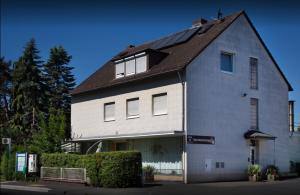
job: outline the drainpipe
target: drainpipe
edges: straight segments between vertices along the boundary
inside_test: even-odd
[[[187,151],[186,153],[187,137],[186,120],[186,83],[183,79],[183,72],[177,71],[178,78],[182,85],[182,130],[184,131],[183,144],[183,171],[184,183],[187,183]]]

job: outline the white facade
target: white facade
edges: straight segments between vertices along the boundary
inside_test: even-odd
[[[174,131],[182,131],[182,86],[177,77],[170,77],[160,81],[148,83],[143,82],[134,86],[131,85],[113,89],[108,92],[93,93],[92,95],[86,95],[73,98],[73,102],[71,107],[72,113],[71,117],[72,133],[74,138],[94,138],[108,136],[125,136],[133,134],[147,134],[166,133]],[[157,116],[153,115],[152,106],[153,95],[161,94],[166,92],[167,96],[167,114]],[[133,98],[139,98],[139,118],[127,118],[126,109],[126,101]],[[106,122],[104,119],[104,103],[115,102],[115,120]]]
[[[183,76],[175,73],[172,75],[112,88],[74,96],[72,101],[71,114],[72,135],[75,140],[96,140],[100,139],[126,141],[131,145],[128,149],[139,149],[146,160],[142,162],[157,167],[163,164],[164,169],[171,167],[175,169],[182,167],[185,182],[229,180],[245,178],[250,155],[250,141],[244,138],[244,133],[250,129],[250,98],[258,98],[258,130],[276,137],[275,142],[271,140],[259,140],[256,147],[256,162],[264,166],[275,163],[279,168],[281,172],[289,172],[290,161],[300,161],[300,135],[290,135],[288,124],[288,85],[278,70],[243,14],[242,14],[198,56],[187,66]],[[167,93],[167,114],[157,116],[153,116],[153,95]],[[250,57],[258,58],[258,90],[250,89]],[[216,139],[214,144],[187,144],[184,135],[212,136]],[[133,98],[139,98],[139,117],[131,119],[127,118],[127,112],[126,101]],[[222,51],[233,54],[233,73],[221,71],[220,63]],[[105,122],[104,117],[104,104],[115,102],[115,120]],[[159,158],[149,155],[156,143],[160,143],[163,151],[167,151],[164,157]],[[179,137],[162,139],[162,137],[175,137],[174,132],[183,132]],[[216,164],[223,167],[216,169]],[[182,78],[185,85],[181,84]]]
[[[231,179],[239,179],[245,176],[246,169],[249,162],[250,151],[249,140],[244,139],[244,134],[250,127],[250,98],[257,98],[259,102],[259,130],[277,137],[275,141],[275,154],[274,151],[274,142],[269,140],[263,140],[259,141],[257,162],[263,166],[269,165],[275,163],[282,172],[289,172],[289,164],[291,160],[300,160],[300,152],[299,148],[300,140],[295,137],[289,137],[290,133],[288,129],[288,86],[273,63],[244,16],[242,15],[198,56],[187,68],[186,74],[187,90],[187,133],[192,135],[215,136],[215,145],[209,145],[187,144],[187,173],[188,181],[201,181]],[[254,57],[258,59],[258,90],[250,89],[249,57]],[[233,54],[233,73],[229,73],[221,71],[220,66],[221,52],[229,52]],[[216,162],[224,162],[224,168],[216,168]],[[211,167],[208,171],[206,167]],[[289,147],[290,144],[295,146]],[[247,94],[244,98],[243,94]]]

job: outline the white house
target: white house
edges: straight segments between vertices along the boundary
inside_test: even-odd
[[[242,179],[246,177],[246,169],[249,164],[258,163],[264,167],[270,164],[278,166],[281,172],[289,172],[291,162],[300,161],[300,137],[289,125],[289,115],[292,122],[293,103],[289,101],[288,95],[292,88],[246,14],[242,11],[225,17],[210,21],[202,19],[194,22],[192,27],[185,30],[160,39],[137,46],[130,46],[110,60],[84,81],[72,92],[71,122],[72,128],[72,141],[80,144],[82,153],[92,151],[139,150],[142,154],[143,165],[151,165],[156,168],[157,174],[181,176],[184,182],[208,181]]]

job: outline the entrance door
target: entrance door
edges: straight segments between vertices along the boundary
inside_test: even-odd
[[[258,141],[256,140],[250,140],[250,153],[249,162],[252,164],[256,164],[260,163],[257,161],[259,161],[258,156]]]
[[[250,146],[250,162],[252,165],[256,163],[256,147],[254,146]]]

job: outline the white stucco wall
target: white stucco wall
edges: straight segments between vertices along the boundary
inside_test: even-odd
[[[155,132],[159,132],[178,131],[182,130],[182,86],[176,75],[172,76],[167,76],[161,81],[156,79],[144,82],[135,83],[125,86],[121,86],[114,88],[85,95],[81,95],[73,97],[71,109],[71,114],[72,136],[75,138],[85,138],[107,136],[148,133]],[[152,95],[167,92],[167,103],[168,115],[153,116],[152,111]],[[139,107],[140,117],[133,119],[126,119],[126,100],[132,98],[136,98],[139,97]],[[104,122],[104,104],[109,102],[115,102],[115,121],[108,122]]]
[[[254,32],[247,23],[246,18],[242,15],[226,30],[215,40],[188,66],[186,71],[187,91],[187,132],[191,135],[202,135],[215,136],[215,145],[187,144],[188,181],[200,181],[230,179],[240,178],[244,176],[248,163],[248,158],[250,153],[249,142],[243,136],[250,126],[250,98],[259,98],[259,130],[277,136],[276,143],[276,164],[283,172],[288,171],[290,158],[300,158],[300,153],[295,153],[295,149],[288,146],[295,145],[295,140],[291,142],[288,129],[288,87],[256,36]],[[273,141],[260,141],[260,158],[259,160],[262,165],[272,164],[274,159],[273,146]],[[249,71],[249,57],[253,57],[258,58],[258,64],[259,90],[250,90]],[[221,51],[230,52],[234,54],[234,70],[232,74],[221,72],[220,67]],[[215,162],[225,162],[225,169],[215,169]],[[211,170],[205,170],[205,160],[211,163]],[[247,97],[242,97],[242,93],[247,93]],[[300,144],[299,139],[297,144]]]

